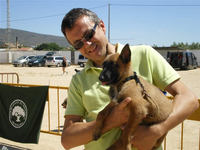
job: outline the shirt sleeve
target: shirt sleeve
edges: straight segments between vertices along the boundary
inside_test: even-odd
[[[180,78],[180,76],[172,67],[164,58],[163,56],[151,47],[148,47],[148,50],[146,51],[147,55],[147,58],[149,61],[152,73],[153,79],[153,83],[157,86],[162,90],[163,90],[170,84],[176,80]]]
[[[80,86],[80,82],[78,82],[78,78],[76,76],[72,76],[74,77],[72,78],[68,92],[67,107],[65,111],[65,115],[75,115],[84,116],[85,112],[85,110],[82,99],[81,94]]]

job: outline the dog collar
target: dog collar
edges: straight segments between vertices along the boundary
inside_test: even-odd
[[[128,77],[123,81],[124,83],[130,80],[134,79],[136,82],[136,84],[140,83],[139,84],[142,89],[142,94],[144,98],[144,99],[148,100],[148,98],[152,98],[147,94],[146,90],[145,90],[143,85],[139,79],[135,71],[134,73],[133,71],[134,75]]]
[[[126,82],[133,79],[137,82],[135,83],[140,83],[140,81],[135,71],[134,73],[133,71],[134,75],[128,77],[122,82]]]

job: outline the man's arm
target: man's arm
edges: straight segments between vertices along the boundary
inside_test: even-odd
[[[66,115],[65,117],[65,121],[63,130],[61,138],[61,142],[62,144],[65,149],[69,149],[74,147],[86,144],[89,142],[93,140],[93,134],[96,122],[96,121],[87,122],[83,122],[83,120],[81,116],[75,115]],[[118,127],[125,123],[127,120],[127,113],[123,111],[126,106],[131,100],[132,99],[128,98],[124,100],[118,105],[117,105],[107,119],[104,125],[104,127],[102,131],[102,134],[112,129],[113,128]]]
[[[167,131],[171,129],[183,121],[196,110],[198,109],[199,105],[198,99],[196,95],[187,87],[179,80],[171,84],[166,88],[166,91],[170,93],[173,97],[174,95],[173,107],[173,111],[169,117],[166,121],[162,123],[162,125]]]
[[[183,121],[199,107],[199,103],[197,98],[183,83],[179,80],[178,80],[167,86],[165,90],[170,93],[174,97],[173,106],[173,110],[169,117],[164,121],[162,123],[153,125],[149,127],[141,126],[140,126],[136,132],[135,136],[133,138],[133,145],[139,149],[140,150],[149,150],[155,143],[160,137]]]
[[[77,146],[85,144],[92,140],[92,135],[95,125],[95,121],[89,122],[88,123],[84,122],[81,116],[71,115],[66,115],[65,117],[65,121],[63,130],[61,138],[61,142],[63,146],[65,149],[69,149]]]

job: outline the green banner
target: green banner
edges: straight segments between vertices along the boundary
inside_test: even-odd
[[[30,87],[18,87],[1,84],[0,85],[0,137],[1,137],[18,142],[27,143],[38,143],[39,139],[41,123],[42,121],[44,109],[48,93],[48,86]]]

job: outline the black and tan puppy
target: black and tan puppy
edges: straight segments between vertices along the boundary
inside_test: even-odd
[[[138,125],[150,125],[158,123],[164,121],[168,117],[172,110],[172,104],[162,92],[158,88],[151,84],[146,81],[135,73],[131,68],[131,52],[128,44],[123,47],[121,54],[116,53],[116,54],[109,55],[106,59],[103,64],[103,70],[100,75],[99,80],[103,83],[110,86],[109,95],[110,93],[111,101],[98,115],[97,118],[97,125],[93,136],[95,141],[100,137],[106,117],[107,117],[113,108],[115,106],[127,97],[131,97],[132,101],[127,105],[127,109],[129,113],[128,121],[120,137],[112,146],[107,149],[110,150],[131,150],[131,145],[130,143],[131,137],[134,133]],[[160,146],[166,134],[159,139],[153,149],[155,149]]]

